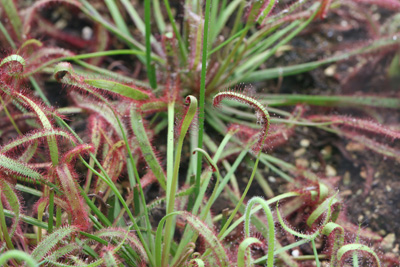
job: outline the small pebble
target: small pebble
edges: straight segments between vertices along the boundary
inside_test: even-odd
[[[309,161],[307,159],[301,158],[299,158],[295,160],[295,165],[301,167],[308,168],[309,164]]]
[[[300,146],[305,147],[309,147],[310,144],[310,140],[306,139],[302,139],[300,142]]]
[[[343,190],[345,191],[341,191],[340,195],[344,197],[347,196],[353,195],[353,192],[350,190]]]
[[[84,40],[88,40],[92,39],[93,33],[93,32],[92,28],[91,28],[87,26],[85,26],[82,30],[82,37]]]
[[[392,189],[389,185],[385,185],[387,186],[385,187],[387,192],[391,192],[392,190]]]
[[[337,172],[335,168],[330,165],[327,165],[325,171],[325,175],[328,177],[332,177],[337,175]]]
[[[59,20],[54,24],[55,28],[60,29],[60,30],[65,28],[68,24],[68,22],[66,20],[62,19]]]
[[[268,179],[269,182],[274,183],[276,182],[276,178],[272,176],[269,176]]]
[[[302,148],[300,148],[293,152],[294,157],[298,158],[299,157],[303,155],[304,153],[305,155],[306,149],[304,147]]]
[[[363,151],[365,150],[365,146],[359,143],[353,142],[349,142],[346,146],[346,150],[351,151]]]
[[[328,77],[331,77],[335,75],[337,66],[338,65],[334,64],[328,67],[324,70],[324,74]]]
[[[347,186],[348,185],[351,183],[351,179],[350,172],[348,171],[346,171],[343,176],[343,184]]]
[[[367,177],[367,172],[364,170],[363,169],[360,173],[360,176],[364,179],[368,178]]]
[[[385,230],[381,229],[381,231],[380,229],[378,233],[382,236],[385,236],[387,234]]]
[[[320,151],[324,158],[325,159],[329,159],[331,157],[332,151],[332,147],[330,146],[326,146]]]
[[[299,257],[300,253],[301,252],[297,249],[296,249],[294,250],[293,250],[291,254],[292,254],[293,257]]]
[[[312,170],[316,171],[319,170],[320,166],[321,166],[319,162],[315,161],[313,161],[312,160],[311,165]]]

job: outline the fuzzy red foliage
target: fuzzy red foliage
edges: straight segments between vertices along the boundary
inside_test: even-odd
[[[327,15],[330,5],[332,1],[333,0],[321,0],[321,5],[319,10],[316,16],[317,17],[319,17],[321,19],[325,19]]]
[[[77,184],[78,176],[72,168],[64,163],[56,167],[56,172],[64,193],[65,199],[68,204],[68,211],[71,215],[72,219],[72,224],[82,231],[86,231],[91,227],[91,223],[87,210],[87,206],[80,194],[78,189],[79,185]]]

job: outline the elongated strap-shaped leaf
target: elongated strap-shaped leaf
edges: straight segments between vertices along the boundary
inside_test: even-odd
[[[33,101],[31,99],[20,93],[16,93],[16,96],[23,99],[26,104],[32,108],[37,115],[44,129],[51,130],[53,129],[53,127],[49,119],[48,119],[46,115],[40,107]],[[48,136],[47,138],[50,154],[51,159],[54,166],[58,165],[59,158],[58,157],[58,147],[56,138],[53,136]]]
[[[78,244],[74,243],[70,243],[62,247],[57,248],[52,254],[47,257],[46,256],[46,260],[51,260],[55,261],[62,257],[66,257],[64,256],[73,253],[74,251],[78,251],[82,249]]]
[[[76,173],[73,172],[67,164],[62,164],[56,167],[56,172],[66,198],[67,198],[70,213],[71,213],[74,226],[78,227],[79,229],[83,231],[87,230],[90,226],[90,222],[88,214],[86,210],[86,206],[84,203],[83,199],[80,194],[78,187]]]
[[[13,211],[14,213],[13,223],[11,227],[11,230],[9,230],[9,234],[10,238],[12,238],[15,232],[20,219],[20,208],[21,206],[18,198],[16,194],[9,184],[6,181],[0,180],[0,187],[2,192],[1,192],[5,197],[7,200],[9,205]]]
[[[4,169],[5,171],[9,170],[12,172],[14,172],[27,177],[31,178],[35,180],[42,180],[42,177],[40,173],[30,168],[26,165],[25,164],[10,158],[9,158],[2,154],[0,154],[0,168]]]
[[[248,247],[253,244],[263,244],[257,238],[253,237],[248,237],[240,243],[238,251],[237,260],[237,266],[240,267],[246,267],[253,266],[251,263],[251,258],[246,258],[245,254]],[[252,254],[248,253],[247,256],[247,257],[251,257],[250,255]]]
[[[102,79],[85,79],[84,82],[94,87],[106,90],[129,98],[135,100],[145,100],[149,99],[149,95],[135,87],[126,85],[118,82]]]
[[[11,149],[23,144],[30,143],[41,138],[52,136],[59,136],[64,138],[73,140],[73,137],[69,134],[61,130],[55,129],[45,129],[45,130],[24,135],[15,140],[14,140],[9,143],[5,145],[0,149],[0,153],[4,153],[10,150]]]
[[[95,235],[102,238],[104,237],[113,238],[115,238],[119,240],[124,240],[126,237],[126,241],[130,244],[130,246],[134,248],[137,253],[139,254],[142,261],[148,262],[148,258],[146,252],[143,247],[143,246],[135,234],[128,232],[125,230],[121,228],[107,228],[109,229],[105,229]]]
[[[87,98],[85,98],[79,94],[75,93],[71,93],[71,95],[75,100],[78,106],[96,113],[97,114],[104,118],[113,128],[118,135],[120,139],[123,139],[123,135],[120,127],[116,118],[116,113],[114,113],[110,106],[104,105]],[[123,131],[126,133],[127,131],[125,124],[122,124]]]
[[[223,246],[219,240],[216,235],[206,224],[190,213],[186,212],[182,212],[181,215],[186,221],[189,225],[197,231],[199,235],[203,237],[205,241],[212,250],[216,257],[217,263],[218,261],[218,266],[231,266],[229,259],[225,250]]]
[[[218,266],[231,266],[228,256],[223,246],[215,233],[203,222],[199,218],[188,212],[180,212],[181,217],[201,236],[202,236],[204,240],[208,245],[208,247],[212,249],[212,251],[216,257],[217,263],[218,261]]]
[[[115,254],[113,251],[107,251],[102,255],[104,262],[105,266],[110,267],[116,267],[120,266]]]
[[[134,133],[136,137],[144,158],[147,163],[163,189],[167,188],[166,187],[166,179],[164,171],[159,162],[154,152],[153,147],[149,139],[143,124],[143,119],[141,115],[135,108],[131,108],[130,112],[131,120],[131,126]]]
[[[45,261],[50,265],[48,266],[65,267],[77,267],[75,266],[84,267],[94,267],[102,265],[104,263],[103,259],[100,259],[88,264],[85,263],[77,260],[79,259],[74,256],[70,256],[71,259],[75,261],[75,263],[69,264],[68,264],[57,262],[51,259]]]
[[[178,212],[173,212],[163,217],[159,223],[156,234],[156,258],[161,256],[162,231],[163,227],[165,221],[172,216],[178,215],[182,217],[185,221],[188,224],[201,236],[202,236],[205,242],[215,255],[215,259],[218,263],[218,267],[225,266],[232,266],[229,260],[227,253],[224,248],[220,241],[214,232],[202,221],[197,217],[190,213],[185,211],[176,211]],[[159,264],[161,262],[156,262]]]
[[[51,251],[57,244],[59,242],[65,238],[78,230],[74,227],[63,227],[65,228],[60,228],[49,235],[38,244],[38,245],[33,251],[31,255],[35,260],[40,260],[45,257],[45,255]]]

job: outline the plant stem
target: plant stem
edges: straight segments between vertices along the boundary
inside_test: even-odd
[[[207,65],[208,39],[209,20],[210,14],[210,10],[211,0],[206,0],[206,6],[204,24],[203,46],[202,61],[202,65],[200,85],[199,104],[199,116],[198,114],[199,119],[198,123],[199,127],[198,134],[198,148],[203,148],[203,138],[205,115],[204,111],[205,97],[205,88]],[[196,184],[195,182],[194,196],[196,197],[200,190],[200,181],[202,162],[202,157],[198,156],[197,159]]]
[[[151,1],[149,0],[145,0],[145,34],[146,54],[146,59],[147,73],[150,84],[153,89],[157,89],[157,84],[154,65],[152,65],[151,60],[151,39],[150,41],[151,33],[151,24],[150,26],[151,20]]]
[[[166,193],[167,205],[167,212],[166,210],[167,215],[173,211],[173,204],[175,203],[169,204],[171,196],[173,172],[174,168],[173,169],[174,158],[173,160],[174,150],[174,109],[175,103],[171,102],[168,106],[168,124],[167,147],[167,189]],[[164,239],[164,244],[162,260],[162,266],[168,266],[169,252],[170,245],[170,241],[173,235],[174,229],[172,227],[173,217],[169,217],[166,222],[165,228]],[[172,205],[172,210],[170,209]]]

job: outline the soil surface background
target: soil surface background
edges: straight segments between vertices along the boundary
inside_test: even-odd
[[[343,219],[347,220],[355,226],[360,225],[362,231],[369,232],[372,239],[383,239],[379,249],[384,253],[399,258],[400,230],[400,162],[372,151],[362,144],[315,128],[307,127],[297,127],[294,134],[286,144],[274,150],[272,155],[303,168],[309,168],[339,192],[339,196],[344,200]],[[399,48],[390,50],[380,51],[371,54],[356,56],[346,60],[322,67],[306,73],[274,80],[257,86],[263,92],[270,87],[275,93],[290,94],[331,95],[348,95],[355,96],[372,95],[398,98],[400,86],[396,77],[389,77],[389,69]],[[371,39],[370,33],[358,22],[340,17],[338,13],[332,12],[326,19],[306,30],[290,43],[291,50],[280,57],[275,57],[273,61],[267,63],[265,67],[282,66],[317,60],[328,56],[338,51],[352,48]],[[308,106],[307,112],[311,114],[336,115],[374,120],[399,131],[400,114],[398,109],[371,109],[316,107]],[[368,11],[379,18],[380,25],[388,24],[391,17],[397,13],[369,5]],[[286,183],[271,173],[267,174],[269,182],[275,193],[287,192]],[[376,140],[394,148],[400,149],[400,141],[387,137],[376,137]]]

